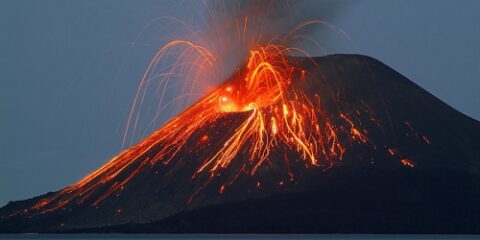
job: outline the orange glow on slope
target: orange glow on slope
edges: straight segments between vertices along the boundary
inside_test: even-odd
[[[209,138],[208,135],[203,135],[200,139],[201,142],[205,142],[208,141]]]
[[[334,161],[342,158],[346,148],[339,140],[339,134],[348,135],[352,141],[364,143],[368,140],[356,127],[353,121],[342,112],[337,118],[343,121],[335,123],[326,116],[320,106],[311,101],[305,92],[295,88],[294,83],[305,77],[305,70],[299,68],[288,60],[286,55],[293,50],[280,45],[267,44],[251,51],[248,63],[243,74],[226,87],[221,87],[211,93],[138,144],[115,157],[109,162],[74,185],[63,190],[48,199],[40,200],[34,208],[46,213],[61,208],[73,201],[79,204],[93,197],[95,207],[110,196],[123,190],[123,187],[145,167],[159,164],[169,165],[181,151],[184,151],[187,142],[195,132],[200,131],[209,123],[228,113],[243,112],[248,116],[217,149],[204,159],[199,159],[199,166],[191,178],[195,178],[204,173],[208,174],[210,179],[232,167],[232,163],[242,150],[247,149],[249,159],[243,159],[240,165],[236,164],[233,171],[237,175],[244,173],[253,176],[269,159],[272,149],[281,147],[295,150],[306,167],[330,168]],[[138,163],[137,159],[151,151],[155,146],[164,146],[153,155]],[[188,43],[188,45],[201,52],[204,57],[210,56],[205,49]],[[206,132],[199,138],[199,142],[206,142],[210,138]],[[99,195],[97,190],[109,183],[108,188]],[[126,177],[120,177],[126,170],[132,168]],[[186,43],[177,40],[169,46]],[[226,183],[220,189],[221,193],[225,187]]]
[[[193,189],[189,201],[217,176],[229,175],[228,179],[215,185],[221,195],[233,184],[239,175],[255,178],[261,171],[276,167],[286,169],[290,182],[296,179],[289,166],[295,162],[306,168],[329,169],[342,159],[352,143],[371,144],[359,119],[354,117],[354,113],[342,112],[331,114],[324,109],[323,98],[319,92],[311,93],[297,84],[316,76],[293,61],[291,56],[296,55],[310,58],[307,52],[298,48],[288,47],[289,39],[300,38],[315,42],[307,36],[295,35],[298,30],[312,24],[321,24],[345,36],[343,32],[324,21],[309,21],[299,24],[277,41],[271,39],[262,44],[255,42],[251,45],[248,39],[261,39],[262,31],[248,31],[248,27],[256,25],[260,19],[253,15],[238,21],[238,39],[251,49],[245,67],[239,69],[237,74],[225,84],[216,87],[191,106],[135,145],[114,157],[108,162],[73,185],[40,200],[32,207],[24,211],[34,210],[40,214],[66,208],[70,205],[88,203],[97,208],[106,200],[118,195],[128,187],[128,183],[143,171],[153,169],[155,175],[163,174],[162,169],[169,167],[167,174],[174,174],[186,165],[194,167],[191,178],[202,182],[201,186]],[[180,99],[188,99],[196,94],[192,89],[208,82],[213,75],[215,67],[223,60],[205,46],[191,41],[178,39],[168,43],[157,51],[140,82],[129,111],[123,139],[124,145],[128,135],[137,131],[141,116],[139,109],[144,103],[149,90],[153,89],[158,101],[159,108],[154,118],[158,116],[167,105],[174,105]],[[215,121],[231,115],[241,116],[240,121],[221,125],[234,130],[222,132],[207,131]],[[176,78],[181,78],[178,88],[182,94],[165,103],[166,95],[171,90],[168,82],[174,82]],[[255,179],[253,185],[259,190],[267,189],[268,181]],[[197,158],[185,159],[182,155],[189,155],[208,147],[206,153]],[[288,181],[275,179],[275,186],[287,187]],[[413,162],[403,159],[400,163],[410,167],[416,166]],[[275,156],[274,152],[283,152],[283,157]],[[387,150],[392,155],[396,154],[391,148]],[[227,46],[230,39],[224,38]],[[423,141],[430,142],[425,136]],[[413,130],[407,121],[405,124]]]
[[[209,184],[214,177],[224,174],[234,175],[229,180],[221,183],[218,192],[221,193],[241,175],[254,176],[265,166],[273,167],[272,161],[281,162],[274,167],[282,167],[288,170],[288,177],[292,182],[294,177],[289,167],[294,162],[299,162],[306,168],[328,169],[334,166],[336,161],[341,161],[351,143],[369,144],[365,129],[361,129],[361,123],[346,111],[330,115],[320,104],[323,100],[319,93],[309,93],[297,85],[313,74],[302,68],[288,55],[298,54],[309,57],[304,50],[279,44],[268,43],[263,45],[257,44],[250,52],[246,65],[229,81],[213,90],[193,105],[134,146],[120,153],[103,166],[85,177],[77,183],[38,201],[34,206],[28,209],[44,213],[64,208],[69,204],[80,204],[88,202],[97,207],[105,200],[122,192],[127,184],[142,171],[157,166],[165,167],[185,165],[186,160],[179,155],[186,152],[191,153],[202,147],[212,145],[206,155],[194,160],[195,170],[190,178],[204,181],[200,188],[193,190],[191,198]],[[124,140],[129,132],[134,132],[138,125],[139,113],[137,109],[141,106],[147,93],[147,89],[152,88],[155,77],[162,77],[165,82],[172,81],[172,77],[184,74],[190,77],[181,88],[190,89],[204,81],[218,60],[206,47],[184,40],[175,40],[160,48],[154,57],[139,85],[129,113]],[[235,114],[245,117],[240,122],[230,127],[234,129],[223,135],[220,142],[214,141],[215,137],[224,133],[207,132],[209,125],[222,117]],[[156,73],[157,66],[165,62],[175,49],[180,51],[171,69],[165,72]],[[157,86],[159,98],[160,106],[168,89],[166,85]],[[284,159],[270,155],[278,149],[284,150]],[[293,38],[295,30],[315,22],[305,22],[288,34]],[[195,139],[195,150],[188,143],[190,139]],[[415,166],[410,162],[402,160],[403,165]],[[291,159],[287,157],[286,151],[296,156]],[[168,174],[175,174],[176,168],[172,167]],[[190,97],[191,91],[179,97]],[[278,186],[284,186],[285,181],[279,181]],[[256,181],[256,187],[260,189],[262,184]],[[390,154],[394,155],[393,150],[389,149]],[[245,29],[248,22],[245,18]],[[175,99],[167,104],[173,104]],[[154,174],[159,174],[158,168]]]

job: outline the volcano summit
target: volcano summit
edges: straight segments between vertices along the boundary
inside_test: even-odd
[[[251,52],[249,61],[232,75],[230,79],[135,146],[121,153],[99,169],[67,188],[23,201],[12,202],[0,209],[0,232],[207,232],[230,233],[480,233],[480,123],[453,109],[381,62],[366,56],[354,55],[336,55],[314,58],[286,57],[289,49],[268,45]],[[208,63],[209,55],[197,47],[204,60]]]

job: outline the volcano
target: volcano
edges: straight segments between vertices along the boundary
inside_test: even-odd
[[[134,232],[249,233],[480,233],[480,123],[455,110],[389,67],[371,57],[356,55],[336,55],[312,58],[290,57],[280,59],[252,54],[250,61],[218,88],[133,147],[121,153],[102,167],[72,186],[27,200],[12,202],[0,209],[0,232]],[[261,82],[248,81],[261,77]]]

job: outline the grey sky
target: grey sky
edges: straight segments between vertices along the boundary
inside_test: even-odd
[[[139,80],[156,50],[165,41],[164,36],[173,34],[177,29],[149,28],[141,36],[141,44],[132,45],[138,34],[147,23],[159,17],[169,15],[191,20],[202,16],[203,12],[186,1],[144,1],[100,0],[94,1],[34,0],[2,0],[0,7],[0,205],[58,189],[73,183],[114,156],[121,148],[122,132],[130,104]],[[362,53],[379,59],[400,72],[444,101],[473,118],[480,119],[480,49],[477,45],[480,41],[480,1],[396,0],[368,0],[349,5],[336,16],[330,16],[328,20],[349,34],[351,40],[345,44],[334,32],[326,37],[325,46],[329,53]]]

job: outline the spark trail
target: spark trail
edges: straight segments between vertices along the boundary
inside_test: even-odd
[[[252,46],[245,66],[238,68],[237,72],[226,82],[211,91],[198,101],[143,140],[116,156],[103,166],[75,184],[38,201],[34,206],[25,209],[23,213],[42,214],[65,208],[72,204],[90,204],[94,207],[100,206],[105,200],[122,192],[129,182],[147,169],[164,168],[169,175],[174,175],[180,171],[178,166],[193,165],[195,169],[191,176],[192,181],[196,180],[204,182],[191,191],[189,202],[218,176],[226,174],[226,180],[220,184],[218,193],[223,193],[226,185],[233,185],[240,175],[254,177],[261,169],[283,168],[288,172],[288,176],[293,180],[294,174],[289,167],[299,161],[304,168],[317,168],[321,170],[332,168],[336,161],[341,161],[352,144],[364,144],[374,146],[366,135],[367,131],[362,128],[358,118],[352,118],[356,112],[339,112],[333,115],[322,106],[324,99],[319,92],[312,92],[299,85],[313,75],[289,56],[300,55],[310,58],[307,52],[301,49],[287,46],[288,38],[279,43],[269,42]],[[144,102],[147,94],[153,87],[159,98],[159,106],[173,104],[182,97],[191,97],[193,88],[208,80],[219,59],[206,47],[188,40],[174,40],[159,49],[141,80],[130,111],[124,141],[129,132],[135,132],[140,116],[138,109]],[[223,138],[218,138],[216,132],[209,132],[209,125],[229,114],[239,114],[244,116],[241,120],[231,123],[227,132]],[[168,83],[177,77],[188,76],[180,88],[184,94],[167,103],[163,104],[164,98],[169,90]],[[208,143],[212,146],[197,159],[187,161],[182,154],[200,151],[191,142]],[[294,32],[316,21],[301,24],[287,35],[292,38],[297,37]],[[416,166],[412,161],[402,160],[401,163],[409,167]],[[159,71],[157,66],[170,65],[167,71]],[[283,158],[277,155],[273,156],[272,152],[283,152]],[[177,53],[172,64],[167,60]],[[162,79],[160,85],[154,85],[157,79]],[[257,181],[256,186],[260,187],[261,183]],[[285,185],[282,180],[278,185]],[[246,18],[243,27],[247,26]],[[158,115],[163,109],[158,109]]]
[[[74,185],[67,188],[46,199],[39,201],[33,208],[43,213],[59,209],[71,202],[82,203],[93,196],[97,197],[92,204],[96,206],[108,197],[122,190],[124,186],[144,168],[160,164],[168,166],[174,161],[181,161],[175,158],[180,152],[188,150],[187,142],[198,132],[204,132],[203,138],[197,141],[208,141],[209,132],[202,130],[207,125],[223,115],[243,111],[247,116],[224,142],[216,143],[219,147],[203,159],[199,159],[197,168],[192,178],[208,173],[209,179],[233,167],[232,161],[243,161],[233,169],[235,177],[241,174],[253,175],[268,162],[275,161],[269,157],[273,149],[280,148],[295,151],[306,167],[316,167],[324,169],[331,167],[336,160],[340,160],[347,149],[338,136],[347,135],[358,143],[366,142],[367,138],[344,113],[334,118],[342,119],[341,124],[333,122],[320,106],[320,97],[317,93],[313,99],[305,92],[296,88],[294,83],[305,80],[305,70],[300,68],[290,61],[287,55],[299,50],[273,44],[268,44],[251,51],[249,59],[244,71],[234,76],[232,80],[219,87],[184,112],[174,118],[154,133],[133,147],[121,153],[109,162]],[[184,45],[188,46],[189,51],[195,51],[201,55],[200,65],[212,63],[213,59],[206,49],[190,42],[175,41],[162,48],[154,61],[158,61],[169,48]],[[141,156],[152,150],[156,146],[163,147],[151,157],[138,162]],[[147,80],[141,82],[135,101],[141,101],[144,86],[148,86]],[[236,159],[240,151],[247,151],[249,157],[245,159]],[[128,174],[119,181],[118,177],[132,167]],[[293,159],[284,159],[286,169]],[[107,189],[97,193],[107,185]]]

